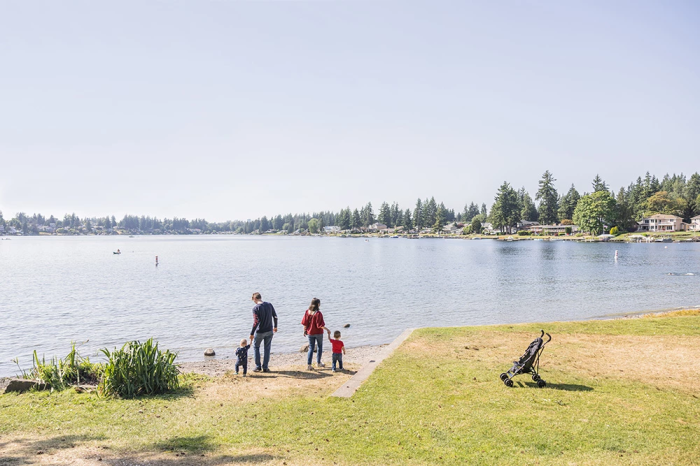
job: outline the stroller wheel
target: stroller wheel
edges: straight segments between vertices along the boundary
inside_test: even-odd
[[[532,376],[532,380],[535,382],[539,381],[540,380],[540,376],[537,374],[533,374]]]
[[[513,386],[513,381],[510,379],[506,379],[504,382],[506,386],[511,387]]]
[[[500,379],[503,381],[505,381],[508,377],[506,373],[501,373],[500,375]]]
[[[544,380],[540,379],[537,382],[538,387],[540,388],[544,388],[546,386],[546,382]]]

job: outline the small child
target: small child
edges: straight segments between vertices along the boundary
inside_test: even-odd
[[[250,347],[246,339],[242,339],[240,343],[240,347],[236,349],[235,353],[237,358],[235,365],[235,371],[238,376],[239,372],[239,367],[242,366],[243,368],[243,376],[245,377],[247,373],[248,357],[247,353]]]
[[[333,333],[334,338],[331,338],[330,331],[329,329],[326,329],[328,333],[328,337],[331,343],[332,347],[332,372],[336,372],[336,364],[338,364],[338,370],[343,371],[343,361],[342,357],[345,351],[344,343],[340,340],[341,332],[337,330]]]

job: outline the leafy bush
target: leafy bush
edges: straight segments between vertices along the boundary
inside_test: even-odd
[[[179,368],[174,364],[177,354],[169,351],[161,352],[158,348],[158,344],[149,339],[145,342],[134,341],[126,343],[121,349],[110,352],[107,348],[102,350],[108,360],[104,368],[104,376],[100,386],[100,392],[105,395],[126,398],[131,398],[141,395],[157,394],[178,388],[179,384],[178,378]]]
[[[565,229],[565,233],[566,235],[570,235],[572,232],[572,228],[569,226],[568,225]]]
[[[522,236],[529,236],[533,233],[530,231],[525,230],[521,230],[517,232],[517,235]]]
[[[610,233],[611,235],[615,235],[616,236],[620,234],[620,231],[618,227],[616,226],[615,226],[611,228]]]
[[[40,360],[36,351],[34,351],[33,368],[29,371],[22,373],[24,378],[39,380],[43,382],[51,391],[55,390],[59,391],[67,388],[72,385],[89,384],[97,384],[102,374],[102,365],[90,363],[89,358],[82,358],[77,351],[73,342],[71,350],[67,356],[63,359],[55,357],[47,362],[44,357]]]

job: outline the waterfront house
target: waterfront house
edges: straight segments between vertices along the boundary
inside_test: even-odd
[[[339,226],[325,226],[324,228],[323,226],[324,233],[329,234],[339,233],[341,230]]]
[[[570,228],[572,234],[578,232],[579,228],[575,225],[564,225],[560,224],[546,225],[541,225],[538,224],[529,226],[527,229],[534,234],[539,234],[550,235],[555,236],[561,234],[565,234],[567,228]]]
[[[700,231],[700,215],[691,218],[691,223],[687,225],[687,230],[690,231]]]
[[[530,229],[530,227],[539,225],[539,222],[533,221],[521,220],[516,226],[515,231],[526,230]]]
[[[639,231],[657,232],[664,231],[662,232],[685,231],[688,224],[682,221],[682,218],[674,215],[662,214],[656,214],[651,216],[643,218],[638,224],[639,226]]]
[[[495,231],[493,227],[492,223],[488,222],[484,222],[483,224],[482,222],[482,233],[485,234],[495,234]]]
[[[376,231],[386,230],[387,229],[387,225],[378,222],[369,226],[369,230]]]
[[[446,233],[455,233],[458,229],[458,228],[455,223],[449,223],[442,228],[442,231]]]

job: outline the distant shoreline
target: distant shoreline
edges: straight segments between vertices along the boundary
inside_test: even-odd
[[[288,234],[247,234],[225,233],[194,233],[186,234],[172,233],[150,234],[129,233],[108,235],[104,234],[55,234],[41,233],[37,235],[0,235],[0,240],[7,240],[26,237],[32,238],[41,237],[103,237],[133,239],[140,237],[166,237],[179,236],[188,237],[211,236],[271,237],[299,237],[373,239],[442,239],[465,240],[490,240],[514,242],[519,241],[568,241],[594,243],[601,242],[624,243],[640,243],[671,242],[675,243],[700,242],[700,235],[695,232],[654,232],[636,233],[622,233],[615,237],[604,237],[587,235],[565,235],[561,236],[549,235],[525,235],[502,233],[485,235],[481,234],[476,235],[448,234],[393,234],[389,233],[333,234],[304,234],[300,235]]]

